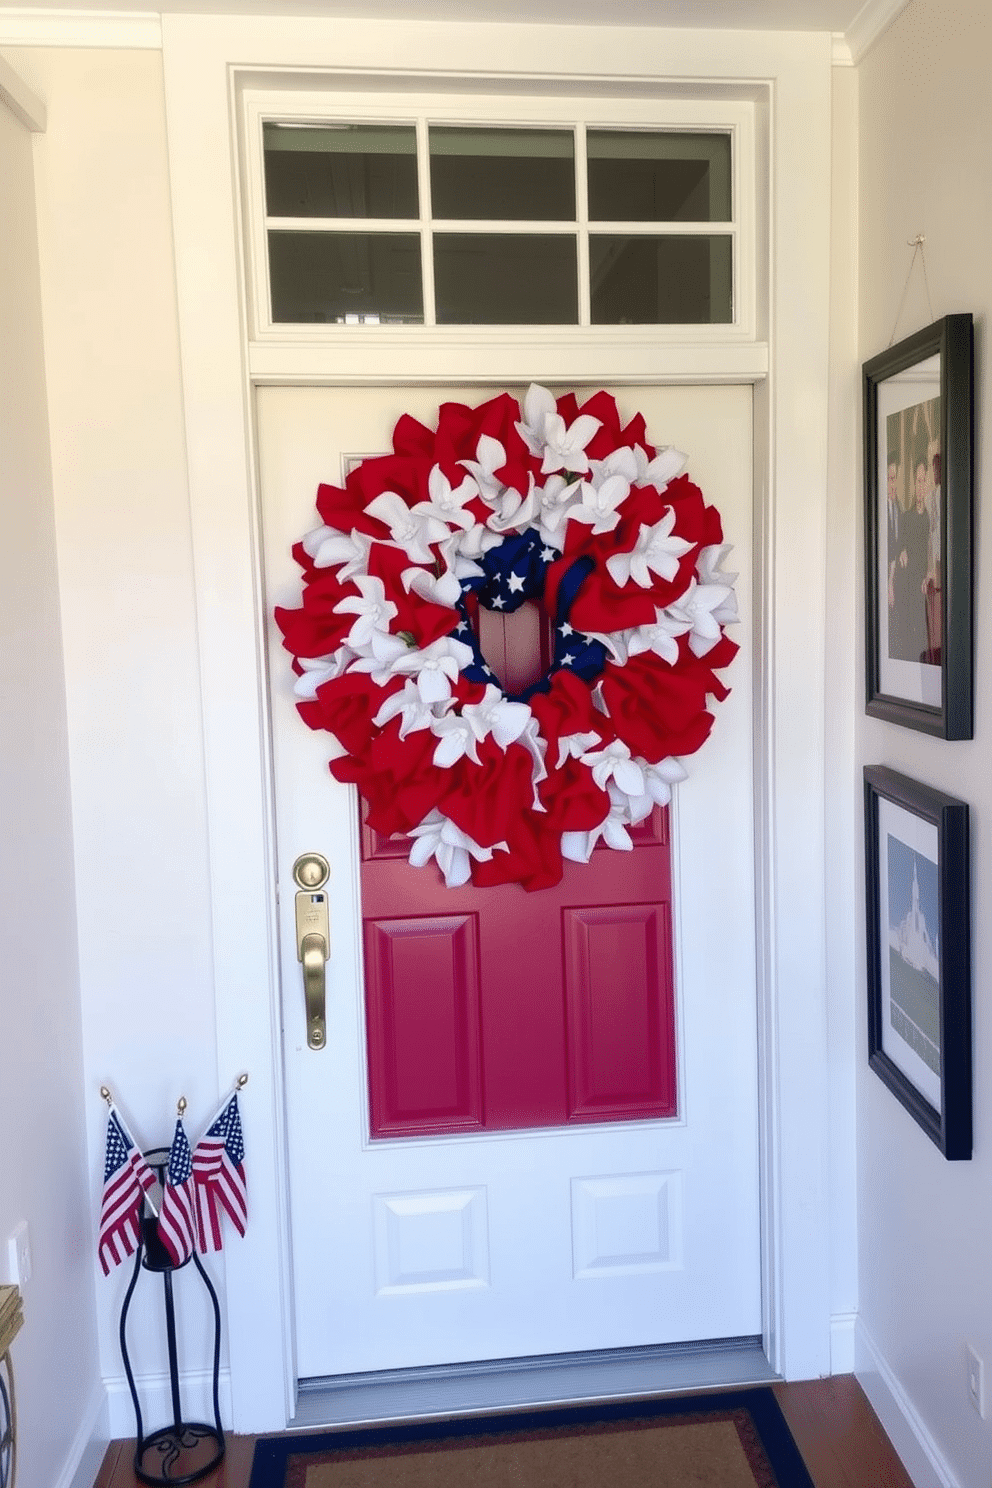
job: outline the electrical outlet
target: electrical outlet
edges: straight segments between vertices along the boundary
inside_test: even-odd
[[[28,1225],[26,1221],[20,1221],[8,1237],[8,1257],[7,1268],[10,1281],[14,1284],[23,1287],[31,1278],[31,1252]]]
[[[986,1407],[984,1381],[984,1362],[971,1345],[966,1345],[967,1378],[969,1399],[974,1408],[982,1419],[986,1419]]]

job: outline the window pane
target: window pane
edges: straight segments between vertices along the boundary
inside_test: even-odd
[[[593,324],[617,324],[728,323],[732,321],[732,242],[729,236],[595,235],[590,238],[591,317]]]
[[[346,124],[309,127],[266,123],[263,128],[267,215],[272,216],[297,216],[415,218],[419,215],[418,200],[416,138],[414,127]]]
[[[443,324],[576,324],[578,319],[577,261],[575,235],[505,234],[442,234],[434,236],[434,267],[437,322]]]
[[[272,313],[274,322],[423,323],[420,237],[411,233],[294,232],[270,231],[268,236]]]
[[[574,139],[572,130],[492,129],[430,127],[432,217],[439,219],[575,220]]]
[[[731,221],[730,134],[680,134],[665,132],[589,130],[587,135],[589,214],[593,221]]]

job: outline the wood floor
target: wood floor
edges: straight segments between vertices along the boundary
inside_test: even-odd
[[[914,1488],[854,1376],[837,1376],[816,1381],[774,1385],[775,1392],[816,1488]],[[199,1481],[203,1488],[248,1488],[254,1443],[252,1436],[230,1436],[224,1461],[211,1475]],[[132,1469],[134,1442],[112,1442],[93,1488],[142,1488]]]

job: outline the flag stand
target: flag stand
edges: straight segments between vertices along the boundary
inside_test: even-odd
[[[180,1265],[176,1266],[158,1234],[158,1219],[145,1200],[141,1218],[141,1237],[136,1248],[134,1269],[121,1310],[119,1334],[122,1357],[136,1417],[137,1438],[133,1465],[136,1477],[146,1485],[183,1485],[195,1482],[213,1470],[225,1455],[225,1440],[219,1410],[220,1310],[216,1292],[196,1252]],[[172,1424],[145,1436],[139,1400],[126,1342],[126,1323],[131,1302],[141,1270],[162,1275],[173,1420]],[[183,1421],[182,1414],[172,1276],[192,1261],[209,1294],[214,1316],[214,1339],[212,1381],[214,1425]],[[171,1149],[161,1148],[144,1153],[145,1160],[163,1185]],[[158,1471],[152,1470],[157,1455]],[[150,1466],[144,1460],[151,1454]]]

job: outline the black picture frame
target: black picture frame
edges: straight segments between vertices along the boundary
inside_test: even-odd
[[[972,1154],[972,1103],[969,807],[966,803],[884,767],[864,767],[868,1037],[869,1065],[949,1160],[968,1160]]]
[[[950,740],[973,738],[973,319],[971,313],[948,315],[863,364],[864,464],[866,570],[866,713]]]

